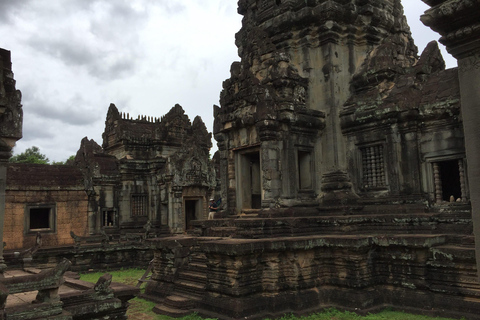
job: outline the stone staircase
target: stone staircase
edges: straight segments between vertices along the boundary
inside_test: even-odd
[[[204,294],[207,280],[207,273],[206,258],[204,254],[199,252],[195,252],[191,256],[189,264],[178,269],[178,277],[175,282],[174,288],[171,294],[164,299],[163,302],[154,307],[153,311],[157,313],[167,315],[173,317],[181,317],[192,313],[192,310],[194,310]]]
[[[228,220],[228,219],[204,221],[200,222],[198,226],[194,225],[191,235],[207,237],[224,237],[248,239],[253,239],[302,236],[324,234],[336,235],[389,234],[450,234],[465,235],[472,234],[471,214],[467,212],[427,212],[419,210],[394,214],[390,212],[374,211],[363,211],[363,215],[330,215],[297,217],[293,216],[275,217],[257,217],[247,216],[237,219]]]

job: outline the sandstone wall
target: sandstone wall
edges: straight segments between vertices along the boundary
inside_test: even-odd
[[[56,230],[52,232],[42,233],[42,246],[72,245],[74,242],[70,235],[70,230],[79,235],[87,235],[88,231],[87,226],[87,218],[86,214],[88,205],[86,193],[82,190],[77,190],[73,191],[69,190],[60,191],[56,190],[42,191],[8,190],[6,194],[6,206],[4,230],[4,242],[6,242],[6,249],[15,249],[28,248],[35,245],[36,233],[28,233],[26,229],[26,206],[29,204],[39,204],[47,202],[49,204],[55,205],[56,211],[56,218],[55,220]]]

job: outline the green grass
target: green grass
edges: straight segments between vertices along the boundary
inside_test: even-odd
[[[370,314],[366,316],[357,315],[357,313],[340,311],[332,308],[319,313],[298,317],[291,315],[286,315],[276,320],[453,320],[448,318],[437,318],[419,315],[414,315],[396,311],[387,310],[374,314]],[[111,274],[113,278],[112,281],[135,286],[144,273],[145,269],[139,269],[132,268],[116,271],[99,272],[80,274],[81,280],[96,283],[99,277],[107,272]],[[135,319],[135,315],[141,314],[142,318],[137,319],[165,320],[172,320],[175,318],[155,314],[152,310],[156,303],[139,298],[130,300],[131,303],[127,312],[129,319]],[[194,314],[177,319],[184,320],[208,320]],[[141,288],[143,290],[144,283]],[[264,319],[267,320],[274,320],[272,319]]]
[[[432,317],[425,316],[419,315],[408,314],[403,312],[386,310],[375,314],[369,314],[366,316],[361,316],[355,313],[346,311],[339,311],[332,308],[319,313],[312,314],[307,316],[297,317],[290,315],[285,315],[277,320],[453,320],[448,318]]]
[[[112,282],[118,282],[123,283],[129,285],[136,286],[138,281],[142,276],[145,272],[145,269],[130,268],[128,269],[124,269],[116,271],[109,271],[88,273],[80,274],[81,280],[87,281],[92,283],[96,283],[100,277],[106,273],[112,274]]]

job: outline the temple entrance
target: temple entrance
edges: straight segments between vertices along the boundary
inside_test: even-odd
[[[260,155],[258,150],[254,151],[238,153],[237,158],[236,177],[237,175],[237,208],[240,211],[244,209],[260,209],[262,197],[261,196],[261,178]]]
[[[201,203],[200,199],[196,199],[192,200],[186,200],[184,201],[184,205],[185,211],[184,209],[185,215],[185,230],[188,230],[192,228],[191,223],[191,221],[200,219],[199,218],[200,208]]]
[[[458,164],[458,160],[452,160],[450,161],[439,162],[440,174],[442,181],[442,191],[443,197],[442,197],[444,201],[449,201],[450,197],[453,196],[455,200],[461,197],[461,191],[459,173]]]
[[[451,201],[451,199],[456,202],[459,198],[462,202],[466,201],[466,197],[464,187],[466,183],[465,180],[465,175],[463,165],[463,160],[459,159],[454,159],[456,160],[441,161],[433,163],[436,201],[438,203]]]

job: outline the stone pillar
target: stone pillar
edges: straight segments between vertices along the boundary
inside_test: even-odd
[[[7,161],[2,159],[0,162],[0,242],[0,275],[3,276],[3,273],[6,268],[4,261],[3,254],[3,231],[5,211],[6,189],[6,167]]]
[[[3,278],[3,272],[6,267],[3,256],[3,234],[5,211],[6,174],[8,161],[11,156],[11,151],[17,140],[19,140],[22,136],[23,113],[21,103],[21,92],[15,89],[15,82],[11,68],[11,58],[10,51],[5,50],[0,48],[0,274]]]
[[[476,248],[476,260],[480,262],[480,1],[476,0],[421,0],[432,7],[421,16],[422,22],[441,35],[440,42],[446,46],[448,51],[458,60],[461,101],[461,108],[464,130],[466,152],[468,168],[467,172],[470,191]]]
[[[281,167],[280,146],[281,142],[272,140],[262,141],[260,158],[261,156],[262,188],[263,193],[262,208],[273,208],[276,202],[282,194],[282,184]]]

